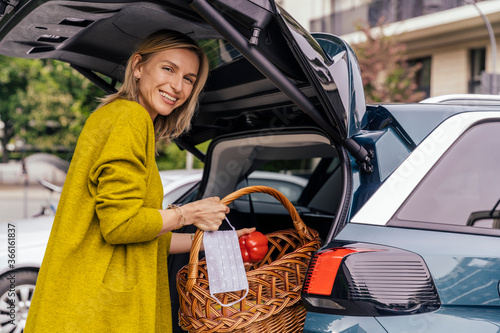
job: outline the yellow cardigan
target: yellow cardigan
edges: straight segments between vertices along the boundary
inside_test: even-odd
[[[123,333],[171,332],[172,328],[167,268],[167,258],[171,237],[171,232],[156,238],[162,226],[162,218],[158,211],[161,207],[163,191],[155,159],[155,141],[153,124],[147,111],[137,103],[123,100],[117,100],[95,111],[88,119],[79,139],[64,186],[38,279],[26,326],[25,333],[57,332],[72,333],[80,332]]]

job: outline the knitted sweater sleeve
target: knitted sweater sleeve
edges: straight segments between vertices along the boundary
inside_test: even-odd
[[[152,240],[158,235],[162,226],[162,218],[157,208],[145,206],[145,199],[147,195],[150,171],[148,165],[154,162],[154,157],[148,163],[148,128],[139,122],[132,125],[128,122],[118,123],[110,132],[99,157],[91,170],[90,179],[97,186],[96,203],[96,211],[99,221],[102,234],[106,242],[112,244],[120,244],[144,242]],[[154,142],[153,144],[153,157],[154,155]]]

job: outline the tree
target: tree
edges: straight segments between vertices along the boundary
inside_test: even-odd
[[[2,142],[4,163],[8,158],[7,144],[15,140],[23,140],[27,146],[31,146],[34,150],[49,151],[54,151],[62,149],[72,151],[85,121],[90,113],[97,105],[96,97],[102,96],[102,91],[74,70],[67,64],[59,61],[49,60],[10,58],[0,56],[0,94],[4,102],[0,107],[0,118],[5,124]]]
[[[159,141],[161,142],[157,142],[158,153],[157,160],[158,169],[161,170],[178,169],[182,169],[186,168],[186,151],[179,148],[176,144],[172,142],[168,145],[163,141]],[[203,162],[194,157],[192,166],[194,169],[203,168]],[[209,141],[208,141],[196,146],[199,150],[205,153],[208,149]]]
[[[358,30],[363,32],[366,37],[366,41],[362,43],[352,46],[359,62],[367,103],[396,102],[416,102],[422,100],[425,96],[424,92],[418,91],[418,87],[415,81],[415,75],[421,67],[420,63],[413,66],[409,66],[405,44],[399,42],[393,37],[385,36],[383,21],[380,21],[377,28],[372,29],[366,25],[359,25]]]
[[[14,59],[3,56],[0,56],[0,97],[3,103],[0,103],[0,119],[4,124],[2,140],[1,142],[3,150],[2,162],[7,162],[8,156],[7,144],[14,138],[17,115],[22,112],[19,108],[21,96],[22,92],[26,90],[29,80],[30,61],[25,59]]]

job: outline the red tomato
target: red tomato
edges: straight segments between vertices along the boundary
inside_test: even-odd
[[[268,242],[267,237],[260,232],[256,231],[246,235],[239,237],[239,243],[242,256],[244,262],[258,262],[264,258],[268,251]]]

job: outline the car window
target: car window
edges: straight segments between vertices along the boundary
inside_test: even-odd
[[[302,193],[308,182],[308,179],[312,173],[317,163],[318,158],[309,158],[305,159],[283,160],[277,160],[264,163],[258,170],[251,173],[237,185],[237,189],[249,186],[262,185],[270,187],[279,191],[293,204],[297,204]],[[253,202],[270,203],[282,204],[272,196],[262,193],[254,193],[250,195]],[[249,201],[249,196],[247,195],[237,199],[243,201]]]
[[[500,150],[498,146],[500,139],[500,122],[479,123],[467,131],[457,141],[443,156],[410,196],[396,215],[399,220],[425,222],[489,228],[500,228],[498,221],[494,216],[498,215],[498,211],[493,215],[496,206],[500,198],[500,174],[497,169],[500,164]],[[492,218],[470,222],[471,214],[488,214],[492,212]]]
[[[197,42],[203,50],[207,57],[209,61],[210,69],[212,70],[216,68],[224,65],[231,62],[240,57],[241,57],[241,53],[238,51],[230,44],[226,41],[221,39],[210,39],[206,40],[201,40]]]
[[[304,188],[304,186],[291,182],[279,180],[266,179],[254,178],[250,178],[239,183],[236,189],[239,189],[248,186],[263,185],[268,186],[279,191],[289,200],[294,204],[296,204]],[[254,202],[258,202],[275,203],[279,204],[279,201],[273,197],[267,194],[261,193],[251,193],[251,198]],[[247,196],[243,196],[238,200],[249,200]]]

